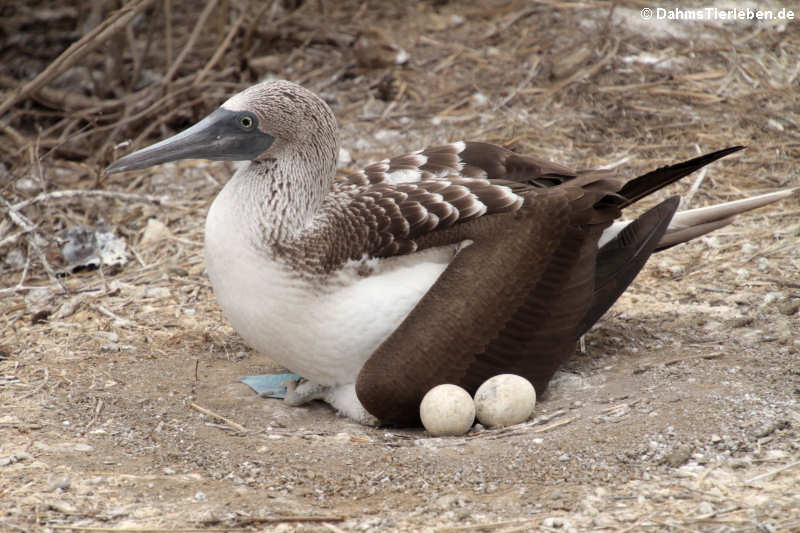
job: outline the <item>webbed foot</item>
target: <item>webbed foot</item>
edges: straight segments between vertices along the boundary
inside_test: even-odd
[[[375,426],[379,425],[379,420],[368,412],[361,404],[357,397],[354,384],[335,386],[326,386],[302,379],[300,380],[290,380],[283,383],[286,388],[286,394],[284,400],[288,405],[299,406],[315,400],[322,400],[329,404],[341,415],[351,419],[364,425]]]
[[[327,397],[330,393],[332,387],[318,384],[301,378],[300,380],[289,380],[282,383],[286,388],[286,394],[284,400],[288,405],[295,406],[300,406],[315,400],[322,400],[327,401]]]

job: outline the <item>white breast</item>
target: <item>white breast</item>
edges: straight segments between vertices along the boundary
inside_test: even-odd
[[[401,323],[454,257],[456,245],[430,249],[407,256],[386,259],[351,262],[321,285],[292,275],[283,263],[270,260],[251,246],[227,209],[223,191],[211,207],[206,224],[206,261],[210,279],[221,307],[233,326],[249,345],[292,371],[320,384],[339,385],[354,383],[362,365],[380,345]],[[357,272],[366,265],[373,272],[365,277]]]

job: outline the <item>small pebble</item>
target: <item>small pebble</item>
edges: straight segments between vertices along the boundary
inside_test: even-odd
[[[49,492],[61,489],[62,490],[66,490],[70,488],[71,484],[69,477],[65,476],[59,476],[50,482],[46,489],[46,492]]]
[[[46,502],[46,506],[49,508],[64,514],[71,515],[76,513],[77,509],[75,506],[68,502],[57,500]]]
[[[487,97],[481,92],[475,92],[470,98],[470,102],[472,106],[477,107],[481,107],[485,105],[488,101]]]
[[[714,507],[711,503],[707,501],[702,501],[698,506],[697,510],[699,514],[704,515],[710,515],[714,513]]]
[[[21,251],[17,249],[12,249],[5,254],[4,263],[10,267],[13,271],[18,270],[23,268],[25,264],[25,257]]]
[[[689,446],[681,446],[668,453],[664,458],[664,462],[673,468],[677,468],[687,462],[691,456],[692,452],[692,448]]]
[[[8,466],[8,465],[27,460],[33,461],[34,457],[30,454],[26,452],[20,452],[4,457],[0,457],[0,466]]]
[[[557,529],[563,528],[568,525],[567,520],[561,517],[548,517],[543,520],[543,526],[545,527]]]
[[[142,236],[139,242],[139,247],[146,247],[160,242],[170,237],[171,233],[167,226],[161,221],[155,218],[149,218],[143,231]]]
[[[18,191],[23,192],[29,192],[27,193],[38,191],[43,188],[41,182],[31,178],[27,177],[19,179],[15,183],[15,187]]]

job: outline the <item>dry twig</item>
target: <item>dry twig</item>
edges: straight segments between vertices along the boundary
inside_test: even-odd
[[[235,422],[206,408],[200,406],[193,402],[188,405],[194,409],[202,413],[207,415],[218,419],[222,421],[230,427],[241,433],[247,433],[248,431],[245,427]]]
[[[186,58],[189,53],[194,46],[199,36],[203,29],[208,18],[213,10],[216,6],[218,0],[208,0],[203,10],[198,17],[194,27],[190,36],[183,48],[164,76],[163,83],[169,84],[178,69]]]
[[[774,475],[791,469],[799,465],[800,465],[800,461],[796,461],[759,475],[749,479],[744,482],[748,484],[762,479],[770,477]]]
[[[0,117],[18,102],[30,96],[76,63],[83,57],[93,51],[101,44],[113,36],[133,19],[135,15],[147,7],[154,0],[133,0],[131,3],[114,12],[110,17],[68,48],[42,72],[29,82],[9,96],[0,106]]]

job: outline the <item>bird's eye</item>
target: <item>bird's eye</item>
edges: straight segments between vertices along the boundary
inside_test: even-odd
[[[245,129],[251,129],[254,125],[254,120],[251,116],[247,115],[244,115],[239,118],[239,124]]]

